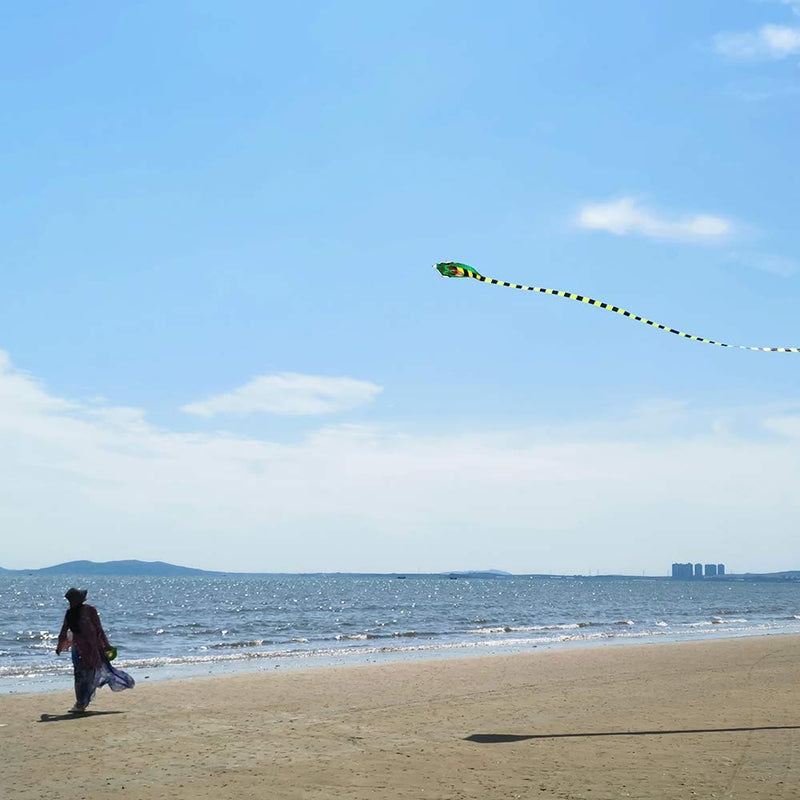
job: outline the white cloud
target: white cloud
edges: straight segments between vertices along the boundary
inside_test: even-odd
[[[624,197],[603,203],[586,204],[579,211],[577,223],[582,228],[593,230],[602,230],[618,235],[638,235],[661,240],[707,242],[724,240],[732,234],[734,227],[731,221],[721,216],[704,214],[668,219],[642,207],[634,197]]]
[[[594,420],[565,430],[543,425],[524,430],[417,436],[360,426],[326,427],[291,445],[229,435],[176,432],[152,426],[141,411],[68,402],[48,394],[40,384],[8,365],[0,374],[0,567],[33,567],[75,558],[164,560],[212,568],[258,571],[441,570],[494,566],[515,571],[665,571],[673,560],[724,560],[734,568],[755,570],[787,567],[800,521],[800,452],[794,439],[730,433],[742,423],[719,425],[664,398],[617,422]],[[770,422],[782,412],[748,415],[754,426],[766,415],[768,429],[790,433],[796,424]]]
[[[238,414],[263,413],[281,415],[323,415],[350,410],[369,402],[382,391],[382,387],[367,381],[290,373],[257,377],[233,391],[183,406],[181,410],[187,413],[208,417],[220,414]]]
[[[782,436],[789,438],[796,439],[800,438],[800,416],[789,414],[787,415],[778,415],[769,417],[764,420],[764,427],[769,430]]]
[[[718,34],[714,37],[714,47],[717,52],[729,58],[749,60],[754,59],[782,59],[792,55],[800,54],[800,28],[782,25],[766,24],[756,31],[742,32],[725,32]]]
[[[71,409],[73,405],[63,400],[49,396],[39,382],[22,372],[13,368],[9,357],[4,351],[0,350],[0,409],[7,413],[20,412],[37,413]]]
[[[739,252],[730,254],[730,260],[738,262],[759,270],[775,275],[786,278],[790,277],[800,271],[800,263],[796,260],[773,254],[752,252]]]

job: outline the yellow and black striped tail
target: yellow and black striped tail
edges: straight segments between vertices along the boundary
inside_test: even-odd
[[[610,311],[683,338],[720,347],[754,351],[792,353],[800,353],[800,347],[767,347],[734,345],[705,338],[682,332],[673,328],[652,321],[611,304],[578,294],[553,289],[520,285],[485,277],[467,265],[456,262],[441,262],[434,266],[444,277],[466,277],[475,279],[482,282],[510,288],[547,294],[578,301]]]

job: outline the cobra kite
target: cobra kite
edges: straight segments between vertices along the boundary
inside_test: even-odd
[[[485,277],[468,265],[456,262],[441,262],[434,266],[444,277],[467,278],[472,278],[482,282],[522,290],[543,293],[577,301],[598,307],[643,323],[658,329],[687,339],[720,347],[756,351],[771,352],[796,353],[800,352],[800,347],[766,347],[735,345],[708,339],[679,331],[675,329],[652,321],[611,304],[574,293],[547,288],[520,285]]]

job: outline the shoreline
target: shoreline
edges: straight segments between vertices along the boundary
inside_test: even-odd
[[[199,659],[187,662],[177,659],[129,661],[122,658],[117,662],[120,668],[133,673],[135,680],[147,680],[153,683],[194,679],[198,677],[221,677],[264,673],[279,669],[284,671],[313,670],[369,664],[400,663],[532,654],[536,652],[614,647],[642,646],[772,636],[800,636],[800,632],[784,630],[778,627],[767,629],[725,627],[655,633],[600,635],[596,638],[583,638],[543,641],[532,644],[529,640],[483,641],[460,641],[448,643],[411,645],[403,647],[343,648],[321,654],[296,652],[291,654],[257,653],[211,657],[206,661]],[[0,697],[13,695],[44,694],[72,688],[72,670],[68,656],[62,655],[58,673],[50,672],[44,676],[0,677]]]
[[[255,653],[175,663],[158,660],[129,661],[122,658],[117,662],[120,668],[132,673],[137,682],[146,680],[152,683],[270,673],[278,669],[289,672],[378,664],[423,663],[430,661],[501,657],[533,654],[540,652],[660,645],[783,636],[800,636],[800,632],[783,630],[779,628],[765,629],[719,627],[688,631],[639,634],[624,634],[560,641],[554,640],[533,644],[526,640],[477,641],[414,645],[402,647],[344,648],[321,655],[300,653],[287,654]],[[36,677],[0,677],[0,698],[7,696],[38,695],[70,689],[72,684],[72,670],[68,656],[62,656],[59,673]]]
[[[800,764],[794,755],[800,743],[800,634],[625,646],[540,650],[525,654],[385,663],[207,677],[143,684],[116,695],[102,688],[87,716],[66,715],[72,692],[0,696],[0,737],[6,752],[6,765],[0,775],[0,795],[20,800],[51,796],[64,800],[98,800],[114,795],[140,800],[203,800],[222,796],[366,800],[425,797],[476,800],[492,797],[593,798],[682,798],[686,797],[793,798],[800,779]]]

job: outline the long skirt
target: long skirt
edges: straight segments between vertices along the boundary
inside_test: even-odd
[[[74,671],[74,680],[76,700],[76,705],[85,707],[91,702],[98,688],[107,685],[115,692],[135,687],[135,681],[129,674],[112,666],[105,654],[101,655],[101,665],[97,668],[91,668],[86,666],[74,646],[71,652]]]

